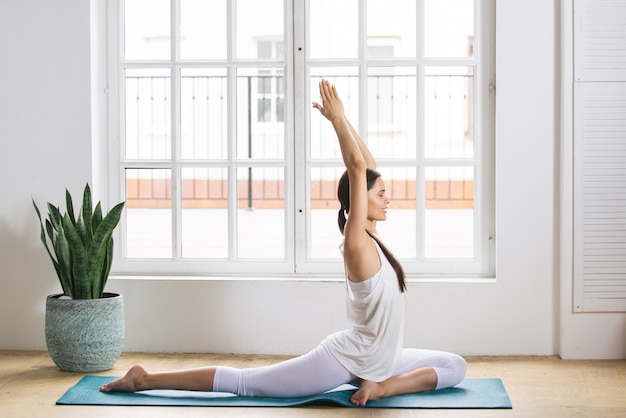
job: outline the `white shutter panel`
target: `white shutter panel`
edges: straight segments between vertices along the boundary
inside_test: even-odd
[[[574,83],[574,310],[578,312],[597,312],[626,311],[626,82]]]
[[[574,81],[626,81],[626,0],[574,0]]]

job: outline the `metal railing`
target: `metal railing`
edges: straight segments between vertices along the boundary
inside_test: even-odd
[[[266,158],[266,149],[276,154],[276,149],[284,148],[284,93],[282,75],[262,74],[251,76],[237,76],[237,139],[245,139],[245,144],[238,144],[237,151],[240,158]],[[198,156],[199,166],[206,166],[210,156],[221,155],[226,158],[227,124],[227,76],[182,76],[181,81],[181,114],[188,117],[190,126],[181,126],[181,153],[188,157]],[[126,78],[127,91],[135,92],[135,106],[130,107],[133,97],[127,97],[127,127],[135,128],[134,132],[127,131],[127,146],[134,146],[132,154],[147,162],[169,156],[171,148],[171,128],[167,115],[171,115],[170,77],[154,76],[133,76]],[[406,150],[383,149],[384,145],[406,143],[407,109],[415,108],[415,91],[405,91],[406,87],[415,83],[415,76],[375,75],[369,77],[368,137],[372,145],[382,149],[372,149],[375,155],[399,154],[404,158]],[[461,142],[473,140],[472,74],[426,76],[429,87],[424,105],[441,113],[452,113],[452,103],[463,107],[465,115],[456,115],[462,122],[463,137]],[[127,201],[131,207],[169,207],[172,198],[170,181],[161,177],[154,177],[150,168],[137,168],[126,180]],[[181,179],[183,207],[226,207],[228,195],[228,181],[226,177],[210,178],[200,176]],[[256,205],[282,207],[284,198],[283,180],[274,178],[253,178],[253,171],[250,166],[245,177],[237,180],[239,205],[251,208]],[[473,181],[469,179],[426,179],[424,186],[427,203],[432,207],[471,207],[473,203]],[[327,207],[336,205],[336,180],[316,179],[310,193],[313,207]],[[393,179],[392,199],[404,207],[415,207],[415,180]],[[358,105],[349,91],[344,98],[346,109]],[[449,88],[460,83],[464,88]],[[403,138],[389,142],[388,137]],[[222,147],[222,151],[214,152],[214,147]],[[194,158],[186,158],[185,162],[192,162]]]

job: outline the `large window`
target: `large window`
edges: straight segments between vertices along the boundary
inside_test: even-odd
[[[336,182],[344,170],[337,140],[330,124],[311,107],[311,101],[318,101],[318,82],[324,77],[337,85],[349,117],[375,155],[392,201],[388,220],[377,227],[383,239],[403,263],[409,277],[490,277],[494,272],[493,89],[494,1],[486,0],[114,0],[109,7],[109,188],[113,199],[128,201],[117,244],[115,271],[127,274],[252,275],[264,277],[342,275],[343,269],[339,248],[342,238],[337,227]]]

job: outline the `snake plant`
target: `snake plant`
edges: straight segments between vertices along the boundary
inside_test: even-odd
[[[41,240],[51,259],[65,295],[73,299],[97,299],[102,297],[111,267],[113,256],[113,231],[119,222],[125,202],[121,202],[112,208],[104,219],[100,202],[93,209],[91,191],[88,183],[84,189],[82,205],[77,220],[74,214],[72,197],[66,188],[66,211],[63,215],[58,207],[48,203],[48,216],[45,220],[45,227],[38,207],[33,198],[33,204],[40,222],[41,230],[40,234]],[[52,249],[48,245],[49,239]]]

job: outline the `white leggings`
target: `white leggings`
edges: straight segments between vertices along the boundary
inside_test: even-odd
[[[320,344],[317,348],[304,355],[282,362],[264,367],[241,369],[221,366],[217,367],[214,379],[213,390],[217,392],[228,392],[243,396],[282,397],[296,397],[309,396],[322,393],[358,379],[340,364],[324,345]],[[419,368],[430,367],[434,369],[437,375],[437,383],[436,390],[454,386],[461,382],[465,377],[466,364],[463,358],[455,354],[439,351],[416,349],[404,349],[401,362],[392,375],[396,376]]]

